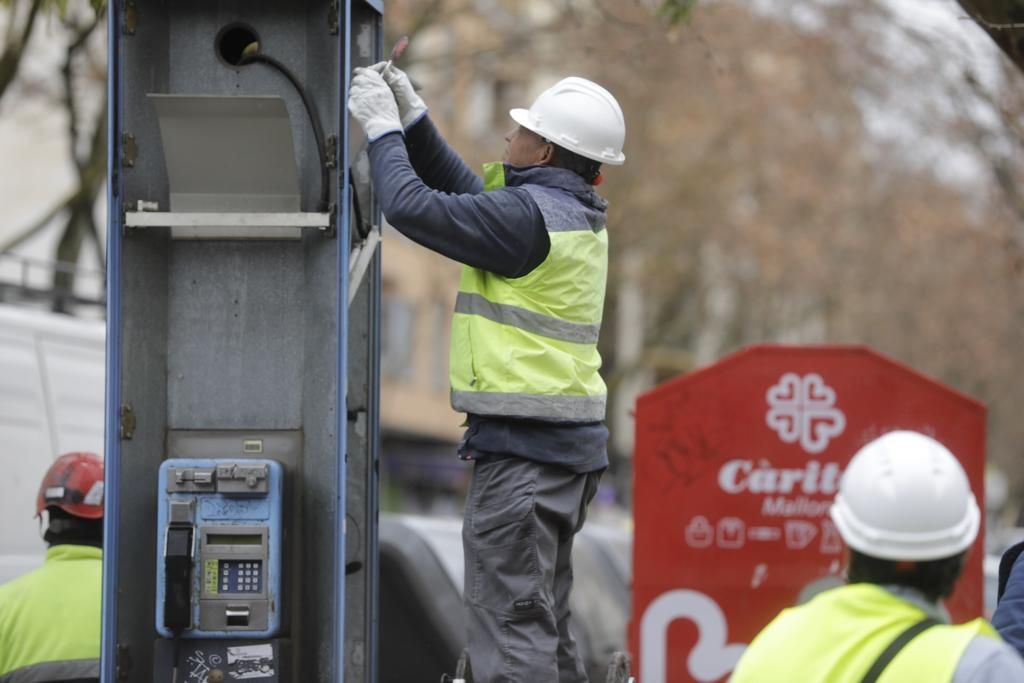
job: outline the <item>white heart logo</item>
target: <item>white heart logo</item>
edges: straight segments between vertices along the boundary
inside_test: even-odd
[[[801,377],[795,373],[786,373],[765,393],[769,409],[766,415],[766,425],[775,432],[784,443],[798,443],[808,453],[817,454],[825,450],[831,440],[842,433],[846,425],[844,412],[835,407],[837,393],[824,382],[823,378],[817,373],[810,373]]]

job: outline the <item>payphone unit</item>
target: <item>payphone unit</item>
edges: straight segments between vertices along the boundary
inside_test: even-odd
[[[277,634],[281,620],[282,494],[282,467],[278,462],[266,459],[168,459],[159,469],[159,487],[156,628],[163,637],[211,638],[268,637]]]

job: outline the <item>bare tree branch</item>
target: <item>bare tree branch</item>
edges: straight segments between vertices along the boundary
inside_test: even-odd
[[[68,125],[69,129],[70,156],[81,174],[82,170],[82,164],[79,159],[79,114],[74,94],[74,62],[79,51],[83,49],[87,41],[96,28],[101,18],[101,14],[96,14],[93,20],[85,26],[78,29],[74,37],[67,47],[65,60],[62,70],[64,89],[63,103],[67,110],[69,117]]]
[[[0,253],[8,252],[20,245],[40,232],[63,212],[66,211],[69,205],[77,193],[76,190],[58,201],[50,210],[28,227],[21,231],[13,237],[0,244]]]
[[[69,211],[57,248],[57,261],[77,264],[84,240],[89,240],[96,248],[98,260],[102,264],[104,260],[93,213],[98,194],[102,186],[105,167],[106,130],[105,121],[105,99],[103,112],[96,118],[88,156],[84,159],[79,157],[80,112],[76,104],[74,89],[74,65],[76,58],[100,23],[102,14],[98,13],[89,23],[77,30],[67,48],[65,62],[62,69],[64,88],[64,103],[68,112],[69,152],[78,174],[78,190],[69,200],[66,207]],[[54,290],[73,292],[74,271],[54,271]],[[66,303],[61,297],[54,300],[54,309],[62,313]]]
[[[17,36],[12,40],[5,43],[3,51],[0,55],[0,98],[2,98],[7,89],[16,78],[25,49],[31,34],[43,0],[32,0],[26,19],[19,32],[9,28],[8,36]],[[16,25],[13,4],[11,10],[11,27]]]
[[[105,98],[100,113],[94,118],[89,148],[82,151],[83,115],[76,94],[77,65],[87,51],[88,43],[102,22],[103,10],[95,11],[89,19],[75,19],[68,16],[66,4],[60,0],[32,0],[26,16],[13,34],[16,38],[7,42],[0,57],[0,97],[15,79],[35,22],[40,12],[53,7],[70,33],[60,74],[62,87],[60,101],[68,115],[69,158],[76,170],[77,188],[56,204],[43,216],[0,247],[0,252],[11,249],[47,228],[55,221],[65,216],[56,254],[56,261],[72,264],[77,263],[84,243],[88,241],[95,247],[98,260],[102,264],[104,259],[99,231],[94,219],[96,201],[104,182],[106,137],[105,112]],[[72,292],[74,284],[74,272],[60,269],[54,272],[54,290],[60,292]],[[68,304],[61,296],[54,301],[55,310],[64,311]],[[11,22],[17,22],[14,3],[1,1],[12,8]]]

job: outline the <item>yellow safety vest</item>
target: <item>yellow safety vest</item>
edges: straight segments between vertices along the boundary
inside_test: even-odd
[[[452,326],[450,354],[451,403],[455,410],[475,414],[574,422],[604,420],[607,388],[598,371],[602,363],[597,347],[604,302],[608,265],[608,238],[602,215],[598,225],[589,224],[588,215],[576,200],[557,190],[535,185],[524,185],[536,202],[544,218],[551,245],[547,258],[528,275],[513,279],[464,265]],[[485,190],[504,186],[504,166],[499,163],[485,166]]]
[[[769,681],[799,681],[809,683],[858,683],[886,648],[905,630],[927,616],[921,609],[874,584],[853,584],[824,592],[804,605],[784,610],[755,638],[741,658],[729,683],[763,683]],[[960,625],[937,625],[921,633],[900,651],[879,677],[879,683],[905,683],[909,681],[947,682],[952,680],[957,664],[971,640],[979,635],[999,639],[998,634],[983,618]]]
[[[102,551],[95,547],[71,545],[57,545],[47,551],[45,565],[0,587],[0,683],[42,680],[52,681],[98,678],[101,624]]]

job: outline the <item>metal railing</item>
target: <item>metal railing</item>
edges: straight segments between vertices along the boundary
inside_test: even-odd
[[[105,308],[106,303],[106,274],[104,270],[84,268],[72,263],[35,258],[8,252],[0,252],[0,302],[36,304],[45,304],[52,309],[63,312],[73,312],[73,307],[86,306]]]

